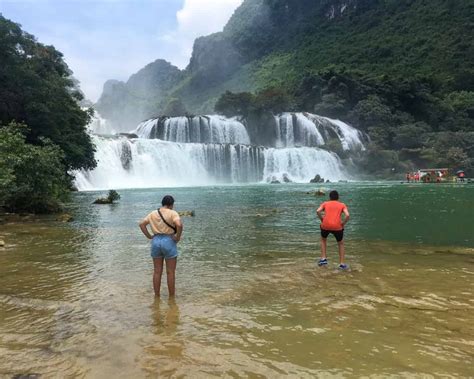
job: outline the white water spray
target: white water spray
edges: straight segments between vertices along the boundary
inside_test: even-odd
[[[336,154],[320,148],[333,138],[338,139],[345,150],[363,149],[362,136],[357,130],[340,121],[305,113],[285,113],[275,117],[277,139],[274,147],[253,146],[244,123],[235,118],[228,119],[221,116],[201,116],[152,119],[141,123],[133,132],[138,138],[92,136],[97,148],[96,158],[98,162],[97,168],[91,171],[81,171],[76,173],[76,185],[79,190],[85,190],[207,185],[221,183],[251,183],[289,180],[295,182],[307,182],[317,174],[329,180],[334,181],[347,178],[340,159]],[[91,130],[97,132],[98,128],[94,126]]]

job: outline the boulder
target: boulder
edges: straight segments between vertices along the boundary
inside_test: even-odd
[[[194,210],[192,211],[181,211],[177,213],[182,217],[193,217],[195,216],[195,212]]]
[[[0,239],[0,247],[4,247],[5,245],[5,244],[4,240]]]
[[[289,178],[288,174],[284,173],[282,178],[284,183],[290,183],[293,181]]]
[[[74,218],[69,214],[65,213],[57,216],[56,220],[62,222],[70,222],[74,221]]]
[[[324,178],[322,178],[318,173],[314,178],[310,180],[310,183],[323,183],[325,182]]]
[[[122,197],[114,190],[109,190],[107,197],[99,198],[94,201],[93,204],[112,204],[116,201],[120,199]]]
[[[120,133],[117,135],[121,136],[126,137],[130,139],[134,139],[139,138],[137,134],[133,133]]]
[[[96,199],[93,203],[94,204],[112,204],[112,201],[110,199],[106,198],[100,198]]]
[[[272,184],[281,184],[281,182],[279,180],[275,179],[274,179],[269,183]]]
[[[306,194],[307,194],[315,196],[323,196],[325,195],[325,191],[321,189],[318,190],[313,192],[314,191],[306,192]]]
[[[128,142],[123,140],[122,145],[120,160],[121,159],[122,166],[125,170],[129,170],[131,165],[132,159],[132,153],[131,148]]]

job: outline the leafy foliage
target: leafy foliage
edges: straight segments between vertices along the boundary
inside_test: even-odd
[[[107,198],[112,204],[114,201],[118,201],[121,197],[118,193],[117,191],[113,190],[109,190],[107,197]]]
[[[227,90],[217,101],[215,107],[215,111],[228,117],[238,115],[247,116],[252,110],[255,105],[255,97],[252,93],[246,92],[237,93],[233,93]]]
[[[63,162],[64,154],[60,148],[47,139],[41,138],[38,145],[33,145],[26,142],[26,135],[29,129],[23,124],[11,123],[0,128],[0,205],[11,211],[52,212],[59,210],[61,201],[67,199],[70,181],[66,174]]]
[[[41,138],[48,138],[62,149],[64,163],[68,169],[95,168],[94,147],[85,127],[89,120],[90,114],[80,108],[78,103],[82,98],[82,94],[75,85],[75,81],[71,76],[71,72],[62,58],[62,54],[50,46],[46,46],[37,42],[33,36],[21,30],[20,26],[6,19],[0,13],[0,123],[7,124],[12,121],[23,122],[28,125],[27,142],[38,144],[42,144]]]

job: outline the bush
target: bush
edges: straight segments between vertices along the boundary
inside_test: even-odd
[[[107,197],[105,197],[99,198],[94,201],[94,204],[113,204],[113,203],[121,198],[117,191],[113,190],[109,190]]]
[[[215,107],[215,111],[228,117],[237,116],[235,115],[247,116],[251,110],[254,105],[255,101],[254,95],[248,92],[237,93],[233,93],[227,90],[217,101]]]
[[[121,197],[118,193],[117,191],[113,190],[109,190],[107,198],[112,204],[114,201],[118,201]]]
[[[41,145],[33,145],[26,143],[26,136],[28,129],[24,124],[11,123],[6,126],[0,126],[0,205],[8,210],[13,212],[26,211],[36,213],[46,213],[59,211],[61,207],[61,202],[67,199],[69,193],[70,181],[63,163],[64,153],[60,148],[46,139],[40,139]]]

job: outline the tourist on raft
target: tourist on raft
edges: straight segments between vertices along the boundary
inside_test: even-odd
[[[329,195],[330,200],[323,203],[320,206],[317,210],[317,215],[321,221],[320,230],[321,228],[321,257],[318,262],[318,266],[325,266],[328,264],[327,255],[327,238],[329,234],[333,234],[335,237],[338,244],[339,256],[339,269],[345,270],[349,267],[345,263],[345,254],[343,236],[344,238],[344,226],[349,220],[350,216],[347,206],[343,203],[338,201],[339,199],[339,195],[337,191],[331,191]],[[340,218],[344,212],[344,219]]]
[[[162,207],[148,214],[139,224],[140,229],[147,238],[152,240],[151,247],[151,255],[154,264],[153,285],[155,294],[158,298],[160,295],[161,282],[164,260],[166,264],[167,281],[169,296],[174,298],[175,292],[175,275],[178,253],[177,244],[181,238],[183,227],[179,214],[173,210],[174,200],[172,196],[167,195],[162,200]],[[148,224],[151,228],[152,234],[147,229]]]

